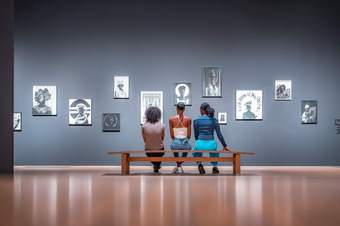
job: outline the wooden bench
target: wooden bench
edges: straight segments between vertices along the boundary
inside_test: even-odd
[[[233,174],[238,176],[241,172],[241,163],[240,161],[241,155],[254,155],[256,154],[251,152],[229,151],[223,151],[225,150],[217,151],[199,151],[177,150],[154,150],[150,151],[134,151],[112,152],[108,152],[109,155],[121,155],[121,175],[128,175],[130,172],[130,163],[133,162],[191,162],[195,162],[199,161],[204,162],[233,162]],[[155,153],[155,152],[168,154],[168,153],[173,155],[174,152],[183,153],[183,152],[192,153],[196,152],[207,153],[217,153],[228,156],[224,157],[178,157],[168,156],[158,157],[136,156],[132,157],[131,154],[136,154]]]

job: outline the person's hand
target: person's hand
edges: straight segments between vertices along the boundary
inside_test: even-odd
[[[226,146],[225,148],[224,146],[224,150],[230,152],[232,151]]]

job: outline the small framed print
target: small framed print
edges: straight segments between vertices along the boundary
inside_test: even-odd
[[[57,90],[56,86],[33,86],[33,94],[32,111],[32,115],[35,116],[56,116],[57,114]]]
[[[102,120],[103,132],[120,132],[120,114],[118,113],[104,113],[103,116]]]
[[[275,83],[275,100],[280,101],[287,101],[292,100],[292,81],[290,80],[276,80]]]
[[[236,93],[236,120],[261,120],[263,119],[262,110],[262,90],[237,90]]]
[[[221,84],[221,80],[222,68],[220,67],[203,67],[202,70],[202,97],[211,97],[220,98],[222,97]]]
[[[227,123],[227,113],[225,112],[219,112],[218,115],[218,120],[219,124],[224,125],[228,124]]]
[[[91,117],[92,113],[92,104],[91,99],[69,99],[69,125],[72,126],[91,126],[92,124]]]
[[[114,99],[129,99],[129,76],[114,76]]]
[[[174,86],[174,93],[175,91],[174,100],[174,105],[176,105],[181,102],[188,106],[189,105],[191,105],[192,92],[191,89],[191,83],[175,83]]]
[[[301,123],[304,124],[317,124],[317,101],[313,100],[303,100],[301,106]]]
[[[17,132],[21,132],[22,130],[22,113],[20,112],[14,112],[13,117],[13,130]]]

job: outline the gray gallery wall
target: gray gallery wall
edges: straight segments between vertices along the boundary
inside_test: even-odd
[[[195,1],[64,1],[18,0],[16,8],[15,57],[15,111],[23,112],[23,131],[15,134],[15,163],[19,165],[25,164],[119,164],[118,159],[114,160],[106,155],[107,150],[143,149],[143,145],[140,133],[140,91],[163,90],[165,119],[174,114],[173,99],[173,82],[191,82],[193,89],[193,105],[187,109],[188,116],[197,117],[200,103],[207,101],[218,111],[228,111],[228,125],[221,127],[229,145],[236,149],[256,152],[256,157],[243,159],[247,165],[340,165],[340,136],[336,135],[334,119],[340,117],[339,91],[340,79],[340,32],[339,7],[336,1],[272,1]],[[263,89],[263,121],[235,121],[235,93],[237,89]],[[31,117],[32,85],[56,85],[58,89],[58,117]],[[68,127],[68,98],[93,98],[93,127]],[[201,69],[203,65],[223,66],[223,98],[201,99]],[[129,100],[112,100],[112,84],[113,74],[130,75],[131,89]],[[300,106],[303,99],[318,101],[318,125],[301,125],[300,120]],[[274,102],[274,83],[275,79],[291,79],[293,83],[293,101]],[[102,133],[101,118],[103,112],[121,112],[121,133]],[[165,141],[169,148],[169,134]]]

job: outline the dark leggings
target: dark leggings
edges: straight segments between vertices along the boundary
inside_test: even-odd
[[[149,157],[161,157],[165,154],[163,153],[156,152],[154,153],[147,153],[145,154]],[[161,165],[161,162],[150,162],[152,163],[154,168],[158,168],[159,169]]]

